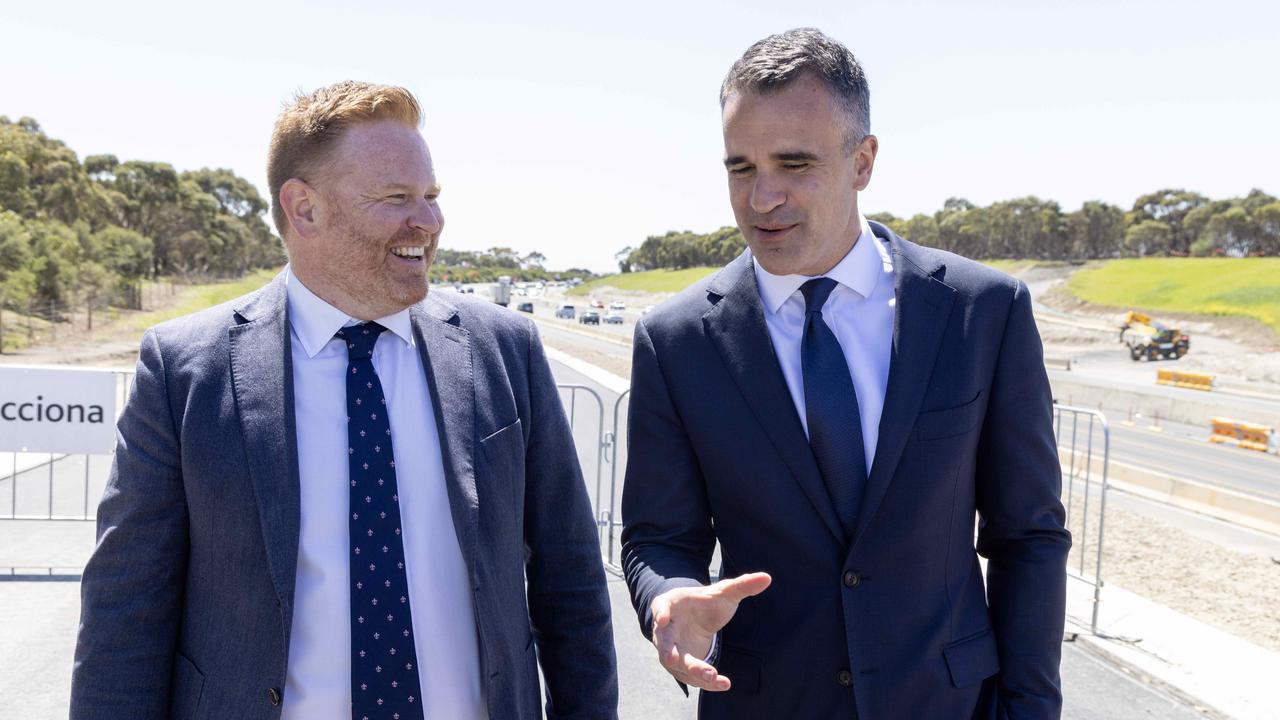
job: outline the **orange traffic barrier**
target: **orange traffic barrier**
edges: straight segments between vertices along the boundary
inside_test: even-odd
[[[1209,439],[1211,443],[1237,442],[1239,438],[1237,427],[1237,423],[1233,420],[1215,417],[1211,419],[1211,429],[1212,433]]]
[[[1186,372],[1168,369],[1158,369],[1157,374],[1156,384],[1167,385],[1210,392],[1213,388],[1215,376],[1207,373]]]
[[[1211,435],[1209,439],[1212,443],[1234,442],[1238,447],[1266,453],[1270,451],[1269,445],[1273,432],[1272,427],[1215,417],[1211,419]]]
[[[1237,444],[1241,448],[1263,452],[1268,452],[1268,443],[1270,434],[1272,430],[1270,427],[1248,423],[1239,423],[1240,437]]]
[[[1206,373],[1201,373],[1174,371],[1175,382],[1176,386],[1191,389],[1206,391],[1210,391],[1213,389],[1214,375]]]

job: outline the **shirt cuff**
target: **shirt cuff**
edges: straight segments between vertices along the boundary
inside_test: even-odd
[[[715,667],[719,659],[720,643],[720,633],[717,632],[713,637],[709,651],[703,661],[704,662]]]

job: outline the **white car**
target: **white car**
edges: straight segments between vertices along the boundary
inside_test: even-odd
[[[626,309],[625,302],[619,300],[611,302],[609,306],[609,310],[617,312],[620,312]]]
[[[646,305],[641,311],[641,316],[646,315],[653,311],[655,307],[654,305]]]

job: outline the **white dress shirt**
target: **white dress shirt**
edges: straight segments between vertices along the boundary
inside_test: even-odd
[[[821,310],[823,318],[839,342],[847,362],[857,396],[868,474],[871,470],[878,438],[878,430],[888,383],[896,305],[892,254],[887,246],[873,235],[866,219],[860,216],[861,232],[852,249],[825,276],[838,282]],[[811,277],[799,275],[772,275],[753,259],[758,289],[765,311],[765,320],[776,354],[802,425],[808,433],[801,358],[801,349],[805,320],[805,300],[799,288]]]
[[[349,499],[345,377],[348,361],[346,344],[333,338],[338,329],[358,322],[309,291],[289,269],[286,277],[300,481],[300,529],[291,637],[282,720],[351,720],[349,541]],[[407,309],[376,321],[388,329],[377,339],[371,359],[384,390],[392,435],[410,602],[425,717],[481,720],[488,717],[481,686],[478,640],[468,574],[458,542],[448,502],[440,440],[424,370]]]

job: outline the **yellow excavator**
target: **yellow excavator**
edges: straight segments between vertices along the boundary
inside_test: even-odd
[[[1171,328],[1153,319],[1147,314],[1135,311],[1129,311],[1120,327],[1120,342],[1128,346],[1132,360],[1136,362],[1145,359],[1151,362],[1160,359],[1178,359],[1186,355],[1189,349],[1189,337],[1177,328]]]

